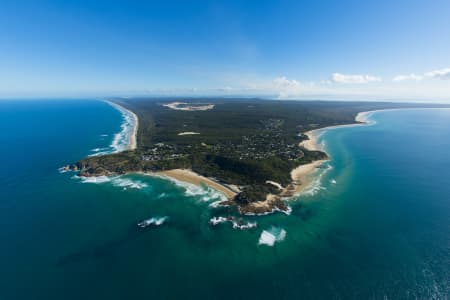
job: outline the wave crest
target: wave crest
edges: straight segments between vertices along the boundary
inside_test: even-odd
[[[147,188],[148,184],[139,180],[133,180],[129,178],[124,178],[120,176],[96,176],[88,177],[78,176],[76,175],[71,178],[78,179],[83,183],[100,184],[106,183],[110,183],[114,186],[117,187],[121,187],[125,189],[129,188],[136,189],[140,189]]]
[[[260,236],[258,243],[260,245],[274,246],[275,242],[279,242],[284,240],[287,234],[285,230],[281,228],[277,227],[272,227],[268,230],[263,230]]]
[[[186,191],[184,192],[185,196],[194,197],[199,197],[201,201],[205,202],[216,201],[226,201],[227,197],[220,192],[204,184],[198,185],[193,184],[185,182],[166,176],[161,176],[165,179],[168,179],[176,185],[183,188]]]

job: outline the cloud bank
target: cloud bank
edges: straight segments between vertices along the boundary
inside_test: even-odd
[[[295,95],[300,93],[302,88],[302,86],[300,82],[296,80],[290,80],[285,77],[286,76],[282,76],[274,79],[273,82],[274,87],[273,87],[279,94],[278,98],[288,98],[292,95]]]
[[[427,71],[424,75],[431,78],[434,78],[446,80],[450,79],[450,68],[444,68],[446,69],[435,70],[428,72]]]
[[[422,75],[417,75],[413,73],[412,73],[408,75],[398,75],[393,78],[394,83],[395,82],[406,81],[420,81],[427,78],[435,79],[439,79],[446,80],[450,79],[450,68],[443,68],[445,69],[440,69],[427,72],[426,72]]]
[[[412,73],[413,74],[403,75],[398,75],[393,78],[394,83],[395,82],[406,81],[419,81],[423,79],[423,76],[414,74]]]
[[[337,73],[333,73],[331,76],[331,81],[335,83],[344,84],[366,84],[372,82],[379,82],[382,80],[381,77],[379,77],[371,75],[362,75],[360,74],[352,75]]]

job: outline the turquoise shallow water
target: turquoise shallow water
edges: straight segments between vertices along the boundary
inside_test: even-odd
[[[304,195],[292,203],[292,215],[277,214],[261,217],[245,217],[245,221],[257,221],[258,228],[245,231],[235,230],[227,223],[212,228],[207,223],[211,217],[229,215],[228,209],[214,209],[208,205],[219,198],[212,190],[184,187],[163,179],[131,174],[102,183],[84,183],[69,173],[59,174],[58,167],[93,153],[92,149],[109,147],[122,122],[120,113],[104,102],[79,100],[55,101],[38,100],[34,101],[0,101],[1,156],[2,171],[0,177],[0,299],[125,299],[195,298],[238,299],[248,298],[363,299],[446,299],[450,291],[450,110],[409,110],[374,113],[375,125],[327,130],[321,138],[332,158],[314,193]],[[137,231],[136,222],[154,216],[168,216],[167,222],[157,228]],[[258,244],[263,229],[271,233],[286,231],[272,247]]]

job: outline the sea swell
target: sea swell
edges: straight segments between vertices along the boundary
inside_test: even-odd
[[[319,168],[316,172],[315,174],[312,174],[313,178],[311,182],[299,193],[299,196],[311,196],[316,195],[319,191],[324,190],[327,188],[323,186],[323,184],[322,180],[325,174],[329,172],[332,168],[332,166],[328,163],[326,163],[324,168]],[[330,182],[334,184],[335,184],[335,180],[334,182]]]
[[[121,112],[123,120],[121,126],[121,131],[115,135],[111,145],[109,146],[113,149],[113,153],[129,150],[131,146],[132,148],[131,141],[132,137],[134,134],[135,128],[137,125],[137,120],[135,114],[119,105],[111,102],[107,102],[109,104],[120,112]]]
[[[214,189],[204,184],[197,185],[178,180],[168,176],[157,176],[170,181],[176,185],[184,189],[184,195],[190,197],[199,197],[202,202],[206,202],[215,201],[212,203],[219,201],[226,201],[227,199],[225,195]]]
[[[143,189],[148,187],[148,184],[139,180],[134,180],[121,176],[98,176],[86,177],[74,175],[72,178],[80,180],[81,183],[101,184],[108,183],[116,187],[120,187],[125,190],[129,188],[134,189]]]
[[[110,145],[102,148],[98,147],[91,150],[92,153],[88,155],[89,157],[96,156],[105,155],[124,151],[132,149],[134,146],[132,140],[133,140],[137,125],[137,118],[135,114],[119,105],[109,101],[104,101],[117,110],[121,113],[122,121],[120,127],[120,131],[114,134],[113,138]],[[106,134],[101,134],[100,139],[102,140],[110,135]]]

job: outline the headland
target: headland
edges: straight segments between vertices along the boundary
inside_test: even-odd
[[[322,131],[338,126],[352,126],[365,124],[370,113],[375,110],[426,107],[431,105],[417,104],[305,101],[282,101],[239,99],[204,99],[200,102],[170,102],[158,99],[139,100],[127,99],[113,99],[109,103],[121,111],[126,119],[131,119],[134,125],[129,131],[128,147],[119,152],[83,159],[65,168],[80,172],[80,176],[104,176],[140,172],[167,177],[197,185],[204,184],[224,194],[227,200],[219,204],[235,206],[241,214],[265,214],[277,211],[289,213],[288,199],[302,192],[312,179],[314,173],[329,158],[317,141],[318,134]]]

